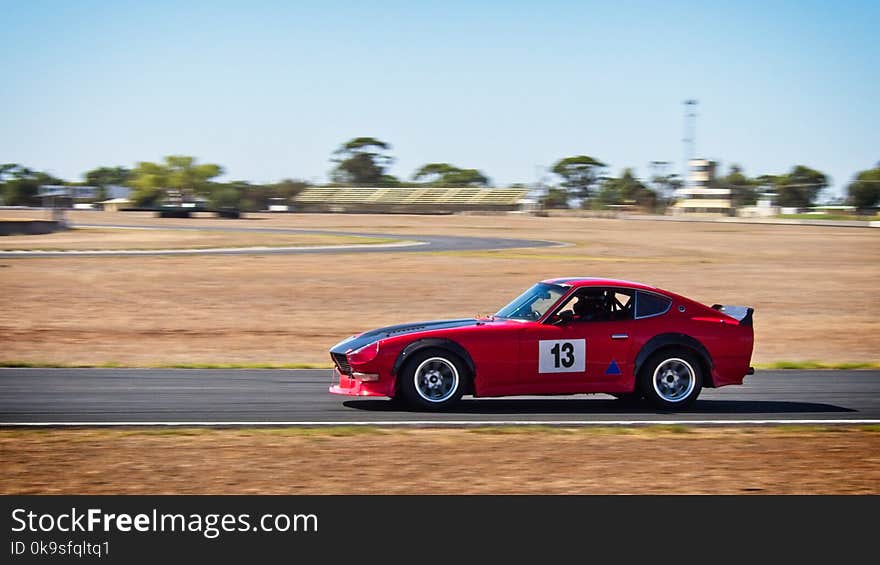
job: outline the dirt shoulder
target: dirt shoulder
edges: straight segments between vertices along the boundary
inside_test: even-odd
[[[387,430],[376,428],[287,429],[144,429],[0,430],[0,494],[56,494],[246,494],[477,494],[500,493],[537,494],[671,493],[880,494],[880,429],[874,428],[655,428],[524,428]]]

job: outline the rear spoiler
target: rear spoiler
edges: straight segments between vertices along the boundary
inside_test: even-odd
[[[714,304],[712,308],[736,319],[741,326],[753,326],[753,315],[754,309],[749,307],[741,306],[732,306],[728,305]]]

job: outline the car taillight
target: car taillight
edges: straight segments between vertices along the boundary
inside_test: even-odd
[[[367,345],[357,350],[347,354],[348,359],[351,364],[360,364],[367,363],[375,359],[379,351],[379,342],[377,341]]]

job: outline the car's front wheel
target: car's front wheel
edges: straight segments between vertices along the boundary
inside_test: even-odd
[[[400,393],[410,406],[423,410],[439,410],[449,407],[460,399],[464,390],[466,374],[464,367],[458,356],[442,349],[427,349],[414,354],[398,376]]]
[[[667,349],[651,356],[639,371],[639,387],[642,393],[654,406],[666,410],[682,409],[692,404],[700,394],[703,378],[701,365],[695,355],[684,349]]]
[[[638,391],[630,393],[612,393],[611,396],[612,396],[626,406],[635,405],[639,404],[644,396]]]

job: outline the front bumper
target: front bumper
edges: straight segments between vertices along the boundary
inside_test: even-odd
[[[381,396],[390,397],[394,396],[393,387],[393,382],[387,379],[369,380],[364,380],[340,373],[337,367],[334,370],[334,380],[339,383],[329,387],[329,392],[333,394],[351,396]]]

